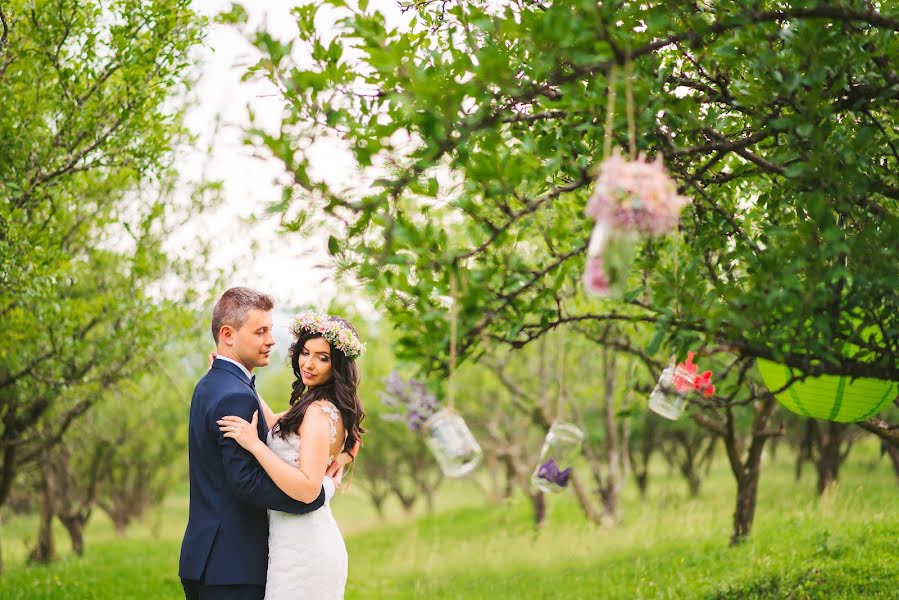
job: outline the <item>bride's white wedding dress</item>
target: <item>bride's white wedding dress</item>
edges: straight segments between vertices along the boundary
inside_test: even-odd
[[[348,556],[343,538],[328,503],[321,508],[305,515],[297,515],[269,510],[269,556],[265,600],[327,600],[343,598],[348,569]],[[290,434],[283,438],[270,432],[267,441],[268,446],[282,459],[294,466],[298,465],[301,441],[297,434]],[[336,440],[339,411],[330,402],[320,401],[321,408],[331,418],[331,444]],[[335,459],[332,455],[329,459],[329,464]]]

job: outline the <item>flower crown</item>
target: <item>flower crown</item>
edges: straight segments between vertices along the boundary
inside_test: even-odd
[[[319,333],[334,347],[338,348],[350,359],[354,359],[363,353],[366,347],[358,338],[356,334],[343,322],[335,319],[329,315],[309,311],[305,311],[294,315],[291,319],[291,330],[298,337],[305,333]]]

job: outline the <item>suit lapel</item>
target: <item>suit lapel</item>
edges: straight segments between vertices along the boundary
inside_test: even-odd
[[[245,373],[236,365],[228,361],[217,359],[213,363],[212,368],[226,371],[238,378],[244,384],[257,400],[258,414],[257,430],[259,437],[262,441],[267,441],[268,429],[263,409],[257,393],[255,389],[247,378]]]

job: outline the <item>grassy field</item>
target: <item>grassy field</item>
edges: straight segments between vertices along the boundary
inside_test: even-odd
[[[442,489],[434,515],[405,516],[394,506],[384,521],[378,520],[355,486],[334,501],[334,511],[346,536],[351,563],[347,598],[566,598],[899,598],[899,487],[886,461],[879,462],[875,443],[854,448],[837,487],[823,499],[816,496],[810,467],[802,481],[794,482],[787,452],[764,468],[755,526],[750,541],[736,548],[728,548],[734,487],[725,463],[715,464],[699,500],[687,500],[684,483],[659,464],[651,480],[649,497],[641,503],[632,487],[626,489],[624,522],[614,529],[586,525],[571,496],[552,496],[547,524],[538,532],[531,526],[527,503],[519,500],[487,507],[473,482],[451,482]],[[34,533],[34,520],[14,518],[3,524],[2,541],[7,571],[0,579],[0,598],[32,599],[85,598],[183,598],[177,576],[177,560],[186,514],[186,496],[183,489],[130,532],[127,539],[117,538],[109,522],[99,515],[89,524],[86,557],[71,557],[62,530],[58,537],[61,559],[49,567],[24,566],[25,549]]]

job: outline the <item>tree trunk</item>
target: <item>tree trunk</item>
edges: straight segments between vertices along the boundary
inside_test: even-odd
[[[405,494],[398,490],[394,490],[394,493],[399,500],[402,507],[405,513],[407,514],[411,513],[417,497],[417,495],[413,493],[411,494]]]
[[[765,444],[769,438],[783,434],[783,429],[771,430],[767,428],[775,405],[774,395],[768,394],[753,404],[754,412],[749,445],[744,458],[741,441],[737,434],[733,406],[729,405],[724,406],[725,419],[723,423],[698,412],[692,412],[691,416],[696,423],[717,434],[723,439],[729,463],[737,484],[737,493],[731,541],[731,545],[735,545],[743,541],[751,531],[756,506],[758,486],[761,469],[761,460]]]
[[[737,492],[736,509],[734,514],[733,533],[730,541],[732,545],[736,545],[744,541],[751,531],[756,507],[760,468],[750,469],[745,476],[737,478]]]
[[[702,480],[694,470],[692,470],[688,473],[684,473],[688,484],[689,497],[692,499],[698,498],[701,486]]]
[[[121,518],[115,519],[113,521],[114,526],[117,536],[121,537],[125,537],[127,533],[127,528],[129,524],[130,519],[126,518]]]
[[[489,477],[490,491],[490,502],[494,503],[500,499],[500,476],[499,472],[501,467],[500,462],[497,455],[497,451],[492,449],[488,449],[484,451],[485,463]]]
[[[0,460],[0,508],[5,504],[11,491],[13,480],[15,476],[15,446],[5,446],[2,455],[2,460]],[[0,576],[4,571],[4,567],[2,553],[2,549],[0,549]],[[0,440],[0,444],[4,444],[5,440]]]
[[[608,467],[604,485],[600,487],[600,494],[604,509],[604,517],[613,522],[617,523],[620,519],[620,508],[619,498],[622,485],[621,470],[621,464],[622,454],[620,448],[618,432],[618,425],[614,403],[616,354],[604,347],[603,352],[604,388],[604,411],[606,435]]]
[[[735,420],[731,406],[726,409],[727,417],[725,443],[737,483],[737,494],[733,533],[730,545],[735,545],[743,541],[751,531],[756,507],[758,487],[761,469],[761,460],[765,443],[771,437],[782,434],[782,431],[769,431],[767,427],[775,405],[774,395],[768,394],[763,400],[755,405],[751,439],[745,460],[740,460],[738,443],[735,433]]]
[[[5,504],[9,496],[16,473],[15,463],[16,461],[16,446],[12,445],[7,445],[2,452],[2,462],[0,462],[0,507]],[[0,444],[9,443],[7,440],[0,440]]]
[[[66,530],[71,540],[72,548],[76,555],[83,556],[84,550],[84,538],[83,536],[84,526],[87,520],[80,515],[69,516],[65,516],[60,515],[59,518]]]
[[[572,486],[579,504],[587,520],[593,523],[600,524],[603,520],[597,513],[591,501],[590,495],[581,483],[576,473],[572,473],[568,481]]]
[[[894,468],[894,473],[899,481],[899,448],[890,445],[883,441],[882,446],[882,451],[888,455]]]
[[[380,518],[384,519],[384,505],[386,498],[384,495],[376,494],[369,492],[368,497],[369,495],[370,500],[375,508],[377,513]]]
[[[688,486],[688,490],[690,498],[694,498],[698,497],[701,482],[701,478],[698,471],[696,449],[694,448],[695,440],[685,432],[680,431],[675,434],[675,442],[679,443],[683,451],[683,455],[679,457],[675,451],[671,453],[679,463],[678,466],[681,474],[687,482]]]
[[[814,444],[815,430],[815,420],[810,418],[805,420],[805,424],[802,437],[799,444],[799,448],[797,453],[794,474],[794,480],[797,482],[801,480],[802,468],[805,462],[812,460],[812,452]]]
[[[648,490],[649,464],[652,454],[656,448],[656,433],[658,426],[655,420],[652,416],[644,415],[644,428],[643,433],[639,441],[639,447],[630,451],[628,457],[633,475],[641,498],[645,498]]]
[[[508,499],[513,495],[517,479],[518,481],[519,475],[514,460],[508,452],[503,460],[505,467],[505,484],[502,496],[502,499]]]
[[[53,493],[50,484],[46,475],[42,474],[40,481],[41,496],[39,528],[35,547],[29,555],[29,562],[44,564],[49,562],[55,558],[55,547],[52,526],[55,513],[53,503]]]
[[[541,526],[545,519],[546,513],[546,503],[544,493],[537,491],[529,494],[533,511],[534,522],[537,527]]]
[[[847,440],[849,425],[844,423],[829,422],[826,424],[816,423],[815,427],[817,435],[818,455],[815,462],[818,477],[817,490],[819,495],[824,493],[830,485],[837,480],[839,470],[848,453],[848,446],[845,453],[842,448],[844,442],[851,446],[851,440]]]
[[[646,470],[644,464],[644,468],[642,470],[638,469],[633,469],[635,479],[641,499],[646,497],[648,485],[648,471]]]
[[[129,510],[122,507],[122,503],[118,502],[113,503],[104,498],[97,499],[97,505],[109,518],[112,522],[118,536],[124,537],[128,526],[132,519],[132,515]]]

